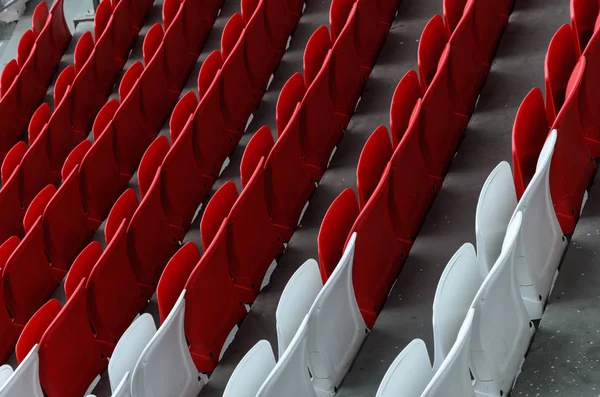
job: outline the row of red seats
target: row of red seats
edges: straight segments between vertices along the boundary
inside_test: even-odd
[[[550,188],[555,210],[564,234],[572,233],[578,220],[584,200],[586,190],[591,181],[596,168],[594,158],[600,157],[600,118],[596,109],[600,106],[597,93],[600,86],[600,79],[596,75],[596,68],[600,66],[600,30],[596,29],[580,54],[576,37],[571,25],[564,25],[556,32],[549,45],[545,63],[545,73],[546,95],[544,108],[544,98],[539,88],[534,88],[524,99],[517,113],[513,130],[513,150],[514,180],[518,198],[522,195],[534,173],[538,158],[549,131],[557,129],[557,140],[550,170]]]
[[[0,78],[0,113],[4,116],[0,118],[0,160],[3,160],[10,148],[21,138],[35,110],[45,96],[53,75],[58,66],[62,56],[69,44],[72,36],[65,20],[63,5],[64,0],[57,0],[49,11],[47,2],[41,2],[34,11],[32,19],[32,29],[27,30],[20,39],[17,49],[17,58],[10,61],[5,67]]]
[[[50,301],[38,310],[25,327],[17,344],[17,357],[21,361],[35,343],[40,344],[40,378],[45,391],[51,396],[73,396],[82,394],[93,380],[104,368],[118,340],[138,313],[144,308],[154,291],[160,272],[155,275],[150,274],[154,269],[148,270],[148,260],[155,260],[151,255],[139,256],[131,252],[129,241],[136,238],[128,219],[118,218],[119,225],[113,225],[119,215],[118,204],[107,221],[105,236],[108,246],[103,252],[99,243],[91,243],[78,255],[68,273],[65,283],[65,291],[68,301],[62,311],[58,302]],[[63,214],[65,223],[48,225],[51,230],[49,237],[62,237],[57,243],[66,243],[57,253],[61,254],[68,249],[70,255],[76,251],[72,248],[88,241],[98,225],[89,219],[90,233],[85,230],[84,208],[80,206],[77,193],[77,162],[70,157],[63,168],[64,181],[58,191],[51,185],[42,191],[32,204],[25,221],[35,218],[34,211],[43,211],[43,216]],[[303,3],[296,1],[298,13],[287,19],[289,23],[281,40],[281,51],[285,50],[288,37],[298,23]],[[224,51],[232,60],[234,52],[250,48],[250,37],[252,47],[267,37],[248,36],[240,31],[238,38],[247,46]],[[262,2],[257,5],[255,16],[259,22],[265,15]],[[148,171],[140,168],[140,188],[145,192],[143,180]],[[272,65],[264,81],[265,89],[268,78],[278,63],[279,59]],[[61,371],[55,374],[56,360],[61,357]],[[89,365],[83,368],[74,357],[83,358]],[[145,198],[160,198],[150,192],[161,192],[151,188]],[[27,308],[34,308],[39,302],[26,301]],[[75,352],[66,347],[73,345],[75,339],[78,348]],[[225,38],[231,39],[231,28],[226,28]],[[205,60],[205,65],[212,65],[213,58]],[[191,248],[180,249],[179,257]],[[245,3],[244,11],[254,13]],[[179,241],[171,240],[175,247],[179,248]],[[135,193],[129,189],[124,197],[132,193],[135,200]],[[279,15],[276,20],[281,24],[283,15]],[[208,76],[202,71],[200,81]],[[57,201],[65,206],[52,206]],[[77,374],[77,381],[73,382],[73,374]],[[151,244],[139,248],[153,248]],[[171,130],[174,142],[176,132]],[[38,218],[37,223],[42,224],[42,218]],[[51,353],[61,351],[61,356]],[[207,360],[213,361],[213,357],[207,356]],[[64,271],[57,276],[62,279]],[[198,253],[194,263],[200,258]],[[237,21],[238,15],[231,19]],[[223,84],[228,82],[221,78]]]
[[[25,235],[20,243],[18,237],[12,237],[0,247],[5,259],[0,263],[2,291],[0,309],[1,357],[5,359],[10,353],[23,327],[31,317],[50,297],[79,253],[88,243],[106,216],[114,199],[96,193],[108,185],[121,184],[114,194],[115,199],[129,180],[135,169],[135,156],[141,157],[144,149],[158,132],[162,123],[157,121],[152,130],[139,128],[128,123],[143,101],[161,100],[170,95],[175,103],[185,81],[182,70],[190,70],[195,63],[203,42],[213,25],[221,0],[210,3],[187,0],[180,3],[176,13],[163,11],[168,27],[165,34],[155,25],[148,34],[144,43],[144,55],[148,65],[140,77],[141,66],[132,66],[123,78],[119,90],[123,101],[120,107],[116,100],[110,101],[99,114],[93,129],[95,142],[83,140],[68,157],[61,170],[63,182],[58,189],[52,184],[43,189],[31,203],[23,219]],[[162,74],[164,78],[177,76],[177,85],[166,92],[153,86]],[[169,108],[152,110],[153,114],[168,112]],[[178,73],[165,72],[165,66],[174,68]],[[157,41],[157,31],[159,40],[153,52],[150,47]],[[196,15],[207,15],[199,21]],[[141,89],[147,89],[142,96]],[[166,55],[167,49],[172,58]]]
[[[61,168],[66,158],[76,145],[86,139],[98,111],[106,101],[119,74],[123,67],[147,13],[152,6],[153,0],[120,0],[114,8],[110,0],[103,0],[97,9],[94,25],[95,44],[91,32],[87,31],[79,40],[75,49],[74,64],[67,67],[57,78],[54,89],[54,114],[47,103],[43,103],[31,117],[28,133],[29,149],[24,141],[20,141],[10,149],[3,162],[1,171],[2,185],[0,192],[0,217],[4,220],[0,226],[0,243],[12,236],[24,237],[23,217],[32,200],[48,184],[58,185],[61,180]],[[173,0],[166,3],[178,2]]]
[[[576,41],[577,46],[580,52],[583,52],[588,43],[600,24],[600,3],[596,0],[571,0],[570,4],[571,20],[571,24]]]
[[[358,203],[352,189],[344,190],[332,204],[324,217],[318,237],[318,249],[321,274],[325,283],[341,258],[347,241],[353,233],[357,232],[353,269],[354,288],[359,308],[368,327],[372,327],[409,252],[420,227],[451,163],[491,64],[497,43],[506,25],[513,1],[489,2],[470,0],[465,3],[444,1],[445,19],[438,15],[431,19],[422,34],[418,51],[419,79],[415,71],[409,71],[399,83],[393,97],[390,112],[391,138],[386,127],[378,127],[365,144],[357,168]]]

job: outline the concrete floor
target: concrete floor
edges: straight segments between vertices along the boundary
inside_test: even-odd
[[[528,91],[535,86],[543,87],[545,53],[551,37],[561,24],[569,22],[569,0],[516,0],[515,8],[466,134],[440,192],[431,209],[400,275],[381,314],[338,393],[342,397],[374,396],[384,373],[398,353],[414,338],[424,339],[432,353],[431,307],[439,276],[450,257],[465,242],[474,242],[474,222],[476,202],[483,182],[499,161],[511,159],[511,130],[517,108]],[[403,0],[396,18],[356,111],[331,163],[311,201],[302,222],[282,256],[268,286],[262,291],[231,345],[200,396],[220,397],[229,377],[242,356],[261,338],[270,341],[276,353],[275,310],[282,290],[294,271],[308,258],[317,258],[316,239],[323,215],[337,195],[347,187],[356,188],[356,164],[365,141],[378,125],[389,125],[388,115],[391,97],[397,83],[408,70],[416,68],[416,53],[422,29],[433,15],[442,11],[442,0]],[[600,238],[597,228],[600,205],[593,202],[597,190],[592,189],[588,206],[575,233],[552,297],[513,395],[534,396],[599,396],[600,378],[597,374],[600,340],[597,303],[600,295],[594,292],[600,272],[595,269],[597,243]],[[275,105],[281,87],[294,72],[301,71],[303,50],[310,35],[320,25],[327,25],[330,0],[307,0],[306,9],[291,43],[248,129],[213,191],[229,180],[234,180],[240,189],[239,166],[244,148],[254,132],[263,125],[269,125],[275,132]],[[196,78],[203,59],[213,50],[219,48],[222,28],[232,14],[239,11],[240,0],[227,0],[183,93],[196,90]],[[30,14],[39,0],[31,0],[27,13],[18,23],[0,27],[0,62],[2,66],[15,56],[17,39],[30,25]],[[141,45],[144,34],[153,23],[161,20],[161,2],[157,1],[125,68],[141,58]],[[69,20],[91,8],[91,0],[65,0],[65,11]],[[72,52],[77,38],[84,29],[92,29],[92,24],[81,24],[60,67],[72,63]],[[94,392],[99,397],[110,396],[106,374]],[[197,221],[186,237],[186,241],[200,241]],[[151,302],[147,310],[156,315],[156,302]],[[135,177],[130,186],[138,188]],[[160,134],[169,133],[166,125]]]

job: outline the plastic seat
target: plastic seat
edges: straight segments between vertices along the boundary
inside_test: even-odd
[[[172,311],[145,348],[137,362],[131,376],[131,393],[133,397],[159,397],[167,395],[186,397],[196,397],[206,382],[198,373],[188,349],[184,332],[185,290],[178,300]]]
[[[415,397],[420,396],[431,380],[433,374],[429,357],[425,343],[421,339],[416,339],[406,346],[389,367],[377,391],[376,397]]]
[[[10,377],[4,382],[0,383],[0,397],[20,396],[43,397],[44,395],[40,384],[39,371],[39,358],[38,354],[39,346],[36,344],[27,355],[23,361],[19,365],[14,372],[11,371]]]
[[[421,92],[425,93],[427,89],[433,80],[438,68],[438,64],[442,54],[449,39],[448,31],[444,25],[444,21],[438,13],[430,20],[424,28],[419,41],[418,50],[418,63],[419,79],[421,87]]]
[[[276,364],[271,346],[267,340],[261,340],[246,354],[236,367],[229,380],[223,394],[223,397],[255,397],[263,383],[274,368]]]
[[[307,346],[308,329],[307,318],[305,318],[289,346],[281,358],[260,388],[255,397],[278,397],[288,395],[292,389],[295,397],[318,397],[313,386],[307,369],[309,352]]]
[[[572,0],[570,3],[571,21],[571,25],[573,29],[579,50],[583,52],[587,45],[595,30],[598,16],[600,12],[600,6],[596,0]]]
[[[247,313],[246,309],[233,283],[227,264],[229,260],[229,250],[226,237],[228,232],[229,222],[225,221],[221,226],[217,234],[190,276],[185,287],[187,310],[185,316],[185,333],[194,362],[199,372],[207,373],[212,372],[225,349],[226,344],[237,331],[237,325],[243,320]]]
[[[480,192],[476,212],[475,227],[477,246],[477,258],[481,275],[483,277],[487,276],[500,254],[507,227],[517,205],[517,201],[510,165],[506,162],[501,162],[495,167],[486,180]]]
[[[297,270],[287,283],[279,301],[276,312],[276,317],[277,339],[279,356],[280,360],[284,352],[291,342],[303,319],[309,312],[313,303],[321,290],[323,286],[320,275],[318,263],[313,259],[309,259]]]
[[[11,366],[7,364],[6,364],[0,367],[0,388],[3,386],[13,373],[13,370]]]
[[[130,387],[131,379],[131,373],[127,372],[118,386],[113,392],[111,397],[131,397]]]
[[[364,321],[355,296],[353,278],[356,280],[353,266],[357,234],[353,233],[349,240],[343,256],[340,262],[317,296],[307,316],[308,336],[307,334],[308,364],[313,378],[312,382],[315,389],[332,393],[339,387],[368,333],[367,326]],[[280,361],[284,360],[283,356]]]
[[[143,351],[157,332],[157,328],[151,315],[145,312],[132,323],[119,340],[114,350],[108,365],[108,373],[113,396],[118,395],[117,392],[120,388],[124,392],[130,393],[130,376],[134,369],[137,362]]]
[[[517,213],[509,225],[501,254],[496,263],[484,281],[473,302],[472,306],[475,310],[472,339],[470,346],[471,369],[474,380],[474,388],[477,394],[490,395],[508,394],[523,362],[535,329],[525,308],[515,277],[515,249],[518,236],[521,231],[522,219],[521,213]]]
[[[565,24],[556,32],[549,44],[545,60],[546,111],[549,123],[553,123],[565,101],[567,88],[571,74],[578,60],[580,53],[576,46],[576,42],[574,36],[573,31],[570,25]]]
[[[467,2],[466,0],[443,0],[443,20],[446,27],[449,32],[452,33],[460,21],[463,15],[464,9]]]
[[[598,91],[600,81],[593,72],[600,64],[600,30],[597,30],[590,40],[583,53],[586,60],[586,65],[579,97],[580,119],[585,132],[586,140],[591,153],[594,158],[600,157],[600,117],[595,110],[598,106],[599,100],[595,93]]]
[[[474,317],[475,315],[474,309],[470,309],[465,317],[455,342],[449,352],[447,357],[436,372],[424,391],[421,395],[423,397],[462,396],[467,397],[475,397],[475,393],[473,389],[469,367],[469,350]]]
[[[539,157],[536,173],[515,209],[515,213],[522,212],[522,221],[521,232],[516,243],[515,254],[515,271],[525,306],[532,320],[540,319],[546,302],[557,274],[557,270],[567,245],[566,239],[563,235],[555,213],[550,192],[550,167],[553,153],[557,138],[557,134],[554,129],[549,135]]]
[[[457,339],[461,325],[483,281],[479,271],[474,247],[469,243],[465,243],[453,256],[448,263],[441,277],[436,290],[433,306],[434,359],[434,372],[438,371],[454,345]]]
[[[393,150],[388,131],[385,126],[379,126],[371,135],[365,143],[358,162],[356,174],[357,182],[357,190],[359,199],[360,209],[364,207],[376,189],[384,170],[392,156]]]
[[[419,79],[415,71],[410,70],[402,78],[395,89],[390,107],[390,130],[394,148],[398,145],[408,128],[413,110],[417,102],[421,97],[421,93],[419,85]]]
[[[487,61],[488,67],[493,57],[497,44],[508,22],[509,16],[512,9],[514,0],[503,0],[495,1],[491,0],[485,1],[480,1],[470,0],[473,4],[475,16],[475,30],[474,35],[477,39],[478,47],[481,57]],[[469,1],[467,1],[467,7],[469,7]]]
[[[0,225],[0,241],[5,241],[12,236],[23,237],[25,233],[23,226],[23,219],[25,212],[21,205],[20,194],[21,171],[18,165],[8,180],[2,184],[0,191],[0,215],[4,221]]]

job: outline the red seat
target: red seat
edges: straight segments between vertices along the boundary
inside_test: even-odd
[[[466,6],[467,0],[443,0],[443,21],[445,25],[447,31],[451,34],[454,30],[462,18],[465,6]]]
[[[580,117],[585,133],[587,143],[591,153],[594,158],[600,157],[600,113],[596,110],[600,105],[600,98],[597,94],[600,89],[600,80],[594,71],[600,67],[600,30],[592,36],[583,54],[586,60],[586,65],[579,97]]]
[[[464,131],[466,120],[454,112],[452,98],[450,97],[449,86],[448,66],[450,49],[450,45],[447,45],[440,61],[438,72],[423,99],[420,120],[420,136],[423,155],[431,176],[437,178],[440,185],[447,170],[453,158]]]
[[[67,302],[58,315],[46,329],[39,343],[39,374],[42,387],[49,397],[76,397],[84,395],[91,384],[97,376],[107,368],[108,361],[96,341],[88,320],[87,298],[83,280],[71,298]]]
[[[417,101],[421,97],[421,93],[419,85],[419,80],[416,72],[410,69],[400,81],[395,89],[390,107],[390,126],[392,141],[394,148],[398,145],[406,131],[409,123],[412,112]]]
[[[4,283],[0,272],[0,359],[4,362],[10,357],[17,341],[20,332],[19,328],[14,325],[11,316],[6,307],[4,291]],[[11,237],[0,246],[0,271],[5,267],[8,259],[20,241],[17,237]]]
[[[48,156],[49,152],[48,147],[48,130],[42,132],[36,141],[32,144],[24,155],[20,163],[21,179],[21,203],[24,209],[28,208],[30,203],[41,190],[49,184],[56,184],[60,183],[60,167],[58,170],[58,175],[53,175],[49,157]]]
[[[0,113],[14,115],[17,117],[12,117],[0,118],[0,128],[3,134],[0,134],[0,160],[3,159],[6,154],[16,142],[20,140],[29,120],[28,121],[22,110],[18,99],[17,86],[16,84],[12,84],[10,88],[3,94],[0,100]]]
[[[584,132],[579,115],[579,94],[586,64],[585,58],[581,57],[577,64],[567,86],[567,91],[565,103],[557,116],[552,128],[558,130],[557,141],[550,169],[550,186],[553,204],[564,234],[569,234],[573,232],[579,216],[585,192],[595,171],[595,163],[586,144]]]
[[[334,200],[328,209],[322,221],[318,236],[318,254],[320,271],[322,280],[326,281],[330,277],[341,258],[344,250],[344,246],[350,231],[360,212],[354,191],[348,187]]]
[[[302,153],[300,131],[299,106],[283,134],[278,138],[265,163],[265,196],[267,204],[273,223],[277,227],[279,236],[283,242],[288,241],[296,227],[306,203],[315,189],[315,181],[311,179],[303,159]]]
[[[477,41],[477,45],[481,58],[489,65],[494,56],[497,44],[508,22],[508,19],[513,6],[513,0],[490,0],[482,1],[468,0],[465,12],[472,2],[473,5],[475,30],[474,35]]]
[[[7,307],[16,325],[23,327],[35,312],[48,300],[59,285],[61,278],[56,276],[46,255],[44,244],[43,218],[39,217],[8,259],[2,273],[2,279]]]
[[[243,320],[247,313],[244,304],[238,296],[228,269],[224,264],[229,262],[229,248],[227,244],[227,237],[229,222],[224,222],[217,235],[202,257],[189,278],[185,287],[186,293],[185,332],[189,345],[191,354],[198,371],[206,373],[212,372],[216,366],[223,346],[232,329]]]
[[[549,124],[553,123],[564,102],[568,83],[572,72],[579,57],[579,55],[571,26],[565,24],[556,32],[549,44],[545,60],[546,110]]]
[[[4,220],[0,225],[0,241],[5,241],[12,236],[22,237],[25,234],[22,222],[25,212],[21,204],[20,194],[21,172],[19,165],[9,179],[5,182],[0,190],[0,217]]]
[[[570,0],[571,22],[571,26],[574,32],[579,50],[579,52],[583,52],[596,29],[597,22],[600,11],[600,5],[597,0]]]
[[[424,94],[432,81],[437,71],[440,58],[445,47],[449,40],[449,36],[441,16],[438,14],[433,17],[424,28],[419,41],[417,57],[418,59],[418,67],[421,90]],[[472,62],[472,59],[468,59],[464,62]]]
[[[277,135],[281,136],[292,116],[299,102],[301,102],[306,92],[305,82],[301,73],[297,72],[289,78],[281,90],[276,105],[276,115]],[[305,69],[306,67],[306,57],[307,53],[305,50]],[[323,27],[326,32],[327,29]],[[321,64],[319,63],[319,69]]]
[[[358,162],[356,174],[357,182],[357,189],[359,200],[360,208],[363,208],[378,185],[383,172],[392,156],[393,150],[388,131],[385,126],[379,126],[371,135],[365,143]]]
[[[534,88],[528,94],[522,102],[516,114],[512,135],[512,146],[513,176],[517,197],[520,199],[535,173],[537,161],[547,136],[549,130],[544,103],[543,94],[539,88]]]

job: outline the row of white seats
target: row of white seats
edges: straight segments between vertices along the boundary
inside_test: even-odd
[[[427,350],[423,341],[415,340],[404,349],[390,367],[381,384],[377,397],[490,396],[506,395],[513,387],[535,330],[530,320],[540,318],[553,283],[566,243],[557,220],[550,195],[549,180],[550,167],[556,139],[556,131],[551,131],[538,160],[535,174],[518,204],[509,165],[504,161],[494,169],[483,186],[478,203],[476,219],[477,253],[471,243],[464,244],[450,260],[440,279],[433,303],[434,363],[431,367]]]

